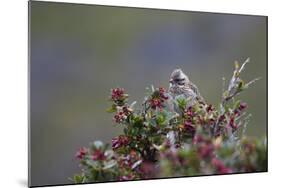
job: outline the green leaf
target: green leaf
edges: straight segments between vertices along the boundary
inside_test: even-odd
[[[226,98],[228,97],[229,93],[229,91],[225,91],[223,94],[223,97]]]
[[[235,69],[238,70],[240,66],[238,61],[235,61]]]
[[[186,107],[188,101],[187,100],[187,99],[181,96],[177,98],[176,97],[177,104],[180,109],[184,110]]]
[[[168,125],[169,121],[173,118],[173,113],[163,110],[161,111],[157,110],[159,111],[156,111],[156,116],[155,121],[156,125],[163,127]]]
[[[114,103],[111,107],[106,110],[108,113],[112,113],[117,111],[116,105]]]
[[[116,166],[117,162],[114,160],[109,160],[111,161],[106,161],[104,164],[103,170],[109,169],[115,166]]]
[[[73,179],[75,183],[83,183],[84,177],[85,176],[80,175],[76,175],[78,174],[74,175]]]
[[[123,131],[125,135],[128,135],[128,128],[124,128]]]
[[[238,84],[238,90],[240,91],[244,89],[245,84],[243,80],[240,80]]]
[[[157,126],[157,122],[153,119],[149,119],[148,121],[150,126],[155,127]]]
[[[138,127],[131,127],[131,130],[130,128],[128,134],[132,136],[137,136],[139,134],[139,130]]]
[[[134,116],[133,119],[133,126],[136,127],[143,127],[143,118],[140,116]]]
[[[233,109],[237,109],[239,106],[241,101],[239,100],[237,100],[234,105],[233,108]]]

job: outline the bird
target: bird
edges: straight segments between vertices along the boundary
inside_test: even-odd
[[[201,95],[197,86],[189,80],[188,76],[179,68],[177,69],[176,69],[171,73],[169,83],[170,83],[168,92],[170,96],[174,99],[178,97],[178,96],[182,96],[188,100],[188,102],[187,106],[191,106],[195,104],[197,103],[195,102],[203,102],[205,101],[203,97]]]
[[[178,68],[173,71],[170,76],[168,94],[170,99],[168,100],[168,104],[169,108],[171,111],[176,113],[176,117],[183,113],[175,103],[175,100],[179,97],[183,97],[188,100],[187,101],[186,108],[187,108],[194,105],[199,102],[204,103],[205,103],[205,101],[201,95],[197,86],[189,80],[188,76],[180,69]],[[175,146],[178,135],[175,131],[169,131],[166,136],[168,140],[171,145],[171,148],[175,148]]]

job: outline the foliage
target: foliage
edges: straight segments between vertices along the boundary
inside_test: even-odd
[[[217,109],[214,105],[199,101],[192,106],[188,105],[189,100],[181,96],[172,98],[164,88],[149,88],[148,92],[140,109],[134,109],[135,102],[129,104],[128,100],[129,96],[124,89],[120,88],[112,89],[110,100],[113,104],[107,111],[114,114],[113,120],[116,125],[123,127],[123,134],[112,139],[111,148],[98,141],[91,144],[89,148],[81,148],[76,155],[82,169],[81,173],[74,176],[72,180],[76,183],[128,180],[199,175],[267,171],[267,151],[265,139],[248,138],[244,133],[250,117],[246,112],[247,104],[234,98],[256,81],[256,79],[246,83],[239,77],[249,59],[248,59],[240,66],[236,61],[234,72],[227,89],[223,92],[222,99]]]

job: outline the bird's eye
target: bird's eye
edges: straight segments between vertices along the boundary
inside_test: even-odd
[[[181,79],[175,79],[176,83],[177,82],[185,81],[185,78]]]

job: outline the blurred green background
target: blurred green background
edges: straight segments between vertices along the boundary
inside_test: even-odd
[[[252,136],[261,136],[266,135],[267,118],[266,99],[266,89],[267,77],[266,67],[267,59],[266,55],[267,40],[266,17],[224,14],[130,8],[42,2],[31,2],[30,17],[30,83],[30,93],[31,161],[31,185],[59,184],[72,183],[67,179],[79,170],[78,163],[75,159],[75,152],[82,146],[86,146],[94,140],[101,140],[110,144],[112,138],[120,133],[121,129],[112,124],[112,115],[104,112],[109,105],[107,100],[111,88],[118,87],[124,87],[131,96],[131,101],[136,100],[141,103],[143,99],[146,87],[151,85],[168,87],[169,76],[173,69],[181,67],[199,88],[201,93],[208,102],[218,105],[222,91],[222,77],[231,78],[234,59],[242,62],[248,57],[252,58],[241,78],[247,80],[258,77],[263,77],[240,97],[248,103],[249,109],[253,116],[246,133]]]

